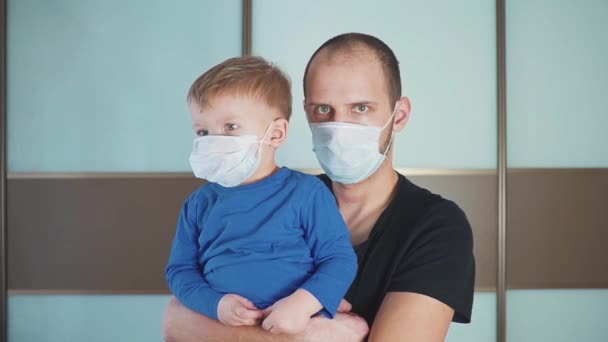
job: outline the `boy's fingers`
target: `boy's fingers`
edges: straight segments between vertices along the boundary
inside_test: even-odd
[[[243,319],[258,319],[262,317],[263,317],[264,313],[262,311],[258,310],[250,310],[244,307],[239,307],[241,308],[237,308],[236,312],[235,312],[237,316]]]
[[[256,310],[257,308],[252,302],[245,298],[240,296],[238,297],[237,297],[239,302],[245,307],[248,309],[252,310]]]
[[[240,319],[241,326],[242,325],[248,325],[246,326],[258,325],[260,320],[252,318],[248,318],[246,319]]]

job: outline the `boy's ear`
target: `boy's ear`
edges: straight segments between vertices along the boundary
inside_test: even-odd
[[[270,145],[276,148],[280,146],[280,145],[284,143],[287,137],[289,127],[289,123],[287,119],[283,118],[277,118],[272,124],[270,135],[269,145]]]

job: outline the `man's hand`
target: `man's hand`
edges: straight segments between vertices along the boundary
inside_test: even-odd
[[[352,313],[342,313],[338,312],[334,319],[329,319],[323,316],[316,316],[311,319],[306,329],[302,334],[298,335],[302,341],[321,341],[344,342],[364,342],[369,332],[369,327],[364,319]]]
[[[305,298],[299,297],[295,293],[276,302],[276,303],[264,310],[264,312],[267,316],[262,323],[262,328],[274,334],[286,334],[293,335],[304,331],[310,320],[311,315],[310,311],[304,309],[305,304],[304,303]]]
[[[359,342],[364,340],[369,330],[365,320],[353,314],[339,312],[333,320],[320,316],[311,318],[309,324],[302,334],[294,335],[277,335],[268,333],[259,326],[250,326],[234,327],[225,325],[213,319],[208,318],[189,309],[182,305],[175,297],[171,297],[166,310],[163,325],[163,336],[166,341],[176,342],[211,341],[234,341],[241,340],[245,341],[304,342],[330,341],[335,342]],[[350,305],[344,301],[339,308],[347,309]]]
[[[252,302],[241,296],[234,294],[225,294],[220,300],[218,307],[218,318],[221,323],[232,326],[253,325],[259,324],[259,320],[264,317],[264,312],[256,308]]]

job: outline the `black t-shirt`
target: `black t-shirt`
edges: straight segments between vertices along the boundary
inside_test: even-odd
[[[400,174],[394,198],[378,219],[371,232],[368,240],[354,247],[358,258],[358,273],[345,297],[353,306],[353,312],[363,317],[371,325],[387,292],[411,292],[425,295],[437,299],[455,310],[453,322],[470,323],[473,299],[475,268],[472,231],[464,213],[456,204],[414,184]],[[325,175],[320,175],[321,180],[331,189],[331,180]]]

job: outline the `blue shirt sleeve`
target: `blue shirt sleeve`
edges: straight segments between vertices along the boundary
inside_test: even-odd
[[[316,267],[314,273],[301,287],[314,295],[324,307],[323,313],[333,318],[341,301],[352,282],[357,272],[357,257],[351,245],[350,234],[338,208],[335,198],[323,183],[319,183],[311,192],[311,196],[306,203],[302,216],[303,224],[306,230],[306,238],[312,252]]]
[[[172,248],[168,264],[165,272],[169,287],[172,292],[181,303],[192,310],[214,319],[218,320],[217,309],[220,300],[224,294],[211,288],[205,279],[198,261],[198,254],[200,229],[197,228],[197,202],[192,195],[184,205],[181,211],[178,222],[177,229]]]

